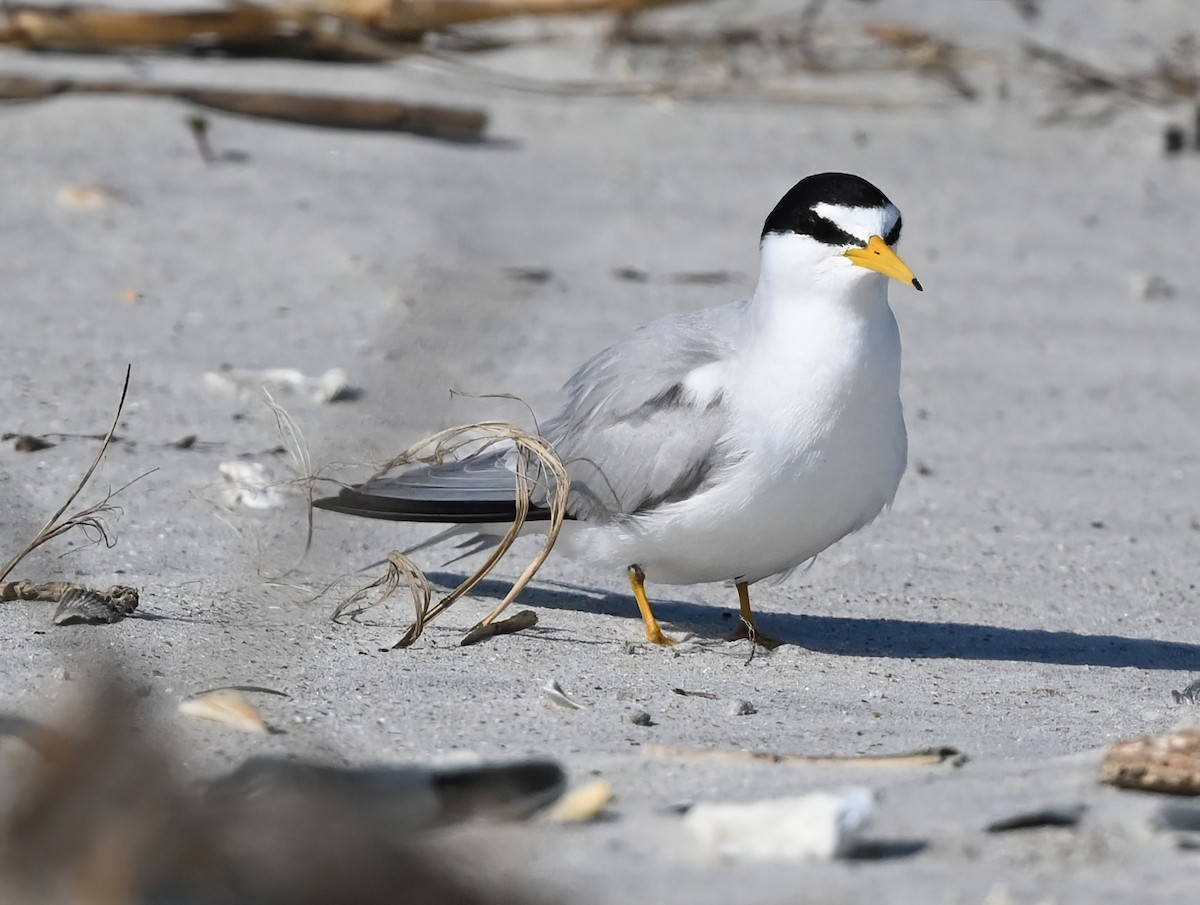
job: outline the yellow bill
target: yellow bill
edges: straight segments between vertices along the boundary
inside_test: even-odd
[[[881,237],[873,235],[865,248],[853,248],[845,252],[845,256],[849,258],[857,265],[910,285],[919,291],[923,291],[921,285],[911,270]]]

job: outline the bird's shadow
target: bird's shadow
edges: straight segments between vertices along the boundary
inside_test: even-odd
[[[1156,670],[1200,670],[1200,645],[1177,641],[1133,638],[1116,635],[1012,628],[966,623],[759,612],[761,627],[770,637],[814,651],[848,656],[1011,661]],[[610,593],[572,584],[559,582],[524,589],[519,601],[543,609],[563,609],[637,618],[637,609],[631,594]],[[680,600],[654,598],[655,612],[662,620],[686,626],[700,635],[717,637],[729,632],[729,610]],[[510,583],[487,578],[475,586],[472,595],[500,600],[510,589]],[[456,587],[466,576],[448,572],[431,572],[428,577],[437,584]]]

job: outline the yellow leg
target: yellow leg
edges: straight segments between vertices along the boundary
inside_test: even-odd
[[[671,646],[677,643],[664,634],[652,612],[644,587],[645,575],[642,569],[638,565],[633,565],[628,568],[627,572],[635,598],[645,625],[647,640],[651,643],[662,646]]]
[[[767,636],[758,631],[753,613],[750,606],[748,583],[739,581],[736,585],[739,598],[741,617],[741,622],[738,627],[728,639],[732,641],[736,640],[749,639],[767,649],[773,649],[784,643]]]

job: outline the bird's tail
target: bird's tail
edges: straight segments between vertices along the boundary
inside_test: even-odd
[[[477,525],[513,522],[517,516],[516,482],[513,469],[513,450],[498,450],[460,461],[424,466],[400,474],[378,477],[354,487],[343,488],[338,495],[313,501],[317,508],[359,516],[397,521],[447,523],[461,525]],[[526,521],[549,521],[551,509],[531,501]]]

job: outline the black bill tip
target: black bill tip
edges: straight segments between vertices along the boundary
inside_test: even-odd
[[[918,279],[914,277],[912,280],[912,286],[918,291],[923,291],[923,288]]]

